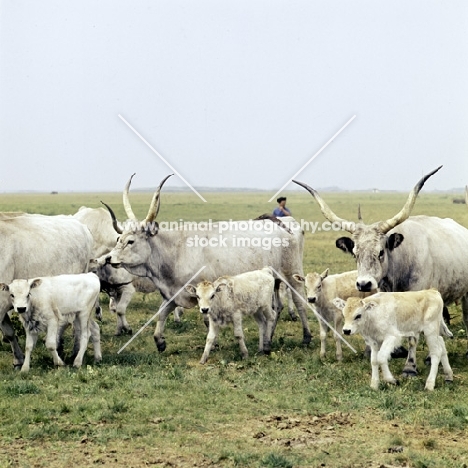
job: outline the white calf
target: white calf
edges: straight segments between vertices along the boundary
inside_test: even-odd
[[[419,334],[423,331],[428,346],[431,360],[431,368],[425,387],[428,391],[434,389],[439,363],[443,366],[446,381],[453,381],[453,374],[448,359],[444,341],[440,335],[451,337],[453,336],[443,321],[443,300],[439,292],[434,289],[420,291],[404,292],[390,292],[378,293],[365,299],[351,298],[345,303],[342,299],[336,299],[335,304],[342,309],[345,321],[342,332],[346,335],[360,333],[371,348],[371,361],[372,369],[371,388],[378,389],[379,383],[379,366],[381,367],[384,381],[394,384],[398,383],[389,370],[388,363],[391,353],[395,347],[399,346],[403,337],[414,337],[417,341]]]
[[[0,284],[0,290],[9,291],[14,310],[18,313],[26,332],[26,341],[25,358],[21,371],[26,373],[30,369],[30,357],[40,331],[47,330],[46,346],[52,354],[55,365],[63,367],[64,363],[57,353],[58,337],[58,331],[73,323],[76,335],[79,335],[79,348],[73,366],[80,367],[87,347],[90,333],[92,333],[93,344],[95,348],[95,360],[100,362],[101,356],[98,332],[99,328],[95,322],[91,321],[91,315],[100,292],[100,283],[98,277],[93,273],[83,273],[85,274],[63,275],[25,280],[18,279],[13,281],[10,285]]]
[[[336,331],[341,334],[342,326],[342,312],[334,305],[333,301],[336,297],[346,300],[350,297],[356,297],[363,298],[368,296],[373,293],[363,293],[357,290],[355,286],[357,278],[357,270],[342,273],[328,276],[329,270],[328,268],[321,274],[314,272],[307,274],[305,278],[296,274],[292,276],[296,281],[303,282],[305,286],[307,299],[309,303],[315,304],[317,312],[325,321],[319,320],[321,347],[320,356],[324,359],[326,352],[326,337],[330,329],[327,324],[333,324]],[[336,359],[342,361],[342,348],[340,336],[334,334],[336,346]]]
[[[232,277],[227,276],[221,277],[212,283],[207,281],[200,282],[197,286],[187,285],[185,289],[188,293],[197,298],[201,313],[208,315],[209,327],[205,348],[200,363],[203,364],[207,361],[210,351],[218,336],[220,327],[233,322],[234,334],[238,340],[242,357],[247,359],[248,351],[245,344],[242,326],[242,315],[253,315],[259,328],[259,345],[258,350],[267,354],[271,351],[271,337],[276,317],[275,313],[272,307],[272,300],[274,292],[274,280],[270,268],[243,273]]]

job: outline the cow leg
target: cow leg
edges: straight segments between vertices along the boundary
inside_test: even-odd
[[[116,293],[115,302],[115,310],[117,317],[117,327],[116,331],[115,336],[119,336],[125,334],[132,334],[132,330],[127,321],[126,316],[126,311],[129,304],[130,303],[135,291],[135,289],[131,283],[130,284],[119,287]]]
[[[398,339],[394,336],[387,336],[383,342],[378,352],[377,359],[378,364],[382,370],[382,377],[384,381],[392,384],[397,385],[398,381],[394,377],[390,371],[388,363],[392,352],[394,348],[400,344]]]
[[[102,361],[101,345],[100,340],[100,329],[98,324],[94,320],[90,320],[89,325],[89,329],[90,337],[92,342],[94,353],[94,360],[96,364]]]
[[[38,332],[32,332],[28,330],[26,330],[25,356],[23,364],[20,371],[25,373],[30,371],[30,360],[32,351],[34,348],[37,341],[38,336]]]
[[[463,321],[465,326],[465,330],[468,335],[468,294],[464,295],[461,300],[462,307]],[[468,352],[467,350],[466,356],[468,359]]]
[[[63,337],[66,329],[69,325],[68,321],[63,320],[59,322],[57,333],[57,351],[58,355],[61,357],[62,361],[64,357],[64,339]],[[74,346],[75,348],[75,343]]]
[[[263,327],[264,325],[263,333],[264,331],[263,340],[263,351],[266,355],[271,353],[271,340],[272,332],[275,322],[276,314],[273,308],[269,307],[265,307],[262,311],[263,319]]]
[[[309,324],[306,310],[305,306],[306,302],[305,295],[301,282],[301,286],[296,289],[292,292],[293,301],[295,305],[302,323],[303,331],[303,344],[306,345],[310,344],[312,337]],[[298,283],[291,277],[286,279],[288,279],[289,284],[293,285]]]
[[[115,313],[116,311],[116,300],[114,296],[115,293],[112,293],[112,295],[109,294],[109,310],[111,313]]]
[[[96,298],[95,309],[95,317],[98,321],[102,322],[102,317],[103,319],[102,312],[102,308],[100,305],[100,300],[99,295],[97,299]]]
[[[271,335],[271,339],[272,339],[278,322],[280,317],[280,316],[283,306],[280,293],[279,286],[281,282],[280,281],[275,279],[274,294],[273,292],[272,303],[272,307],[275,312],[275,319],[272,330]]]
[[[88,311],[82,311],[77,313],[77,320],[78,320],[81,332],[79,350],[77,355],[73,362],[73,366],[78,368],[82,365],[84,354],[85,354],[89,339],[89,327],[90,315]]]
[[[320,351],[320,358],[325,358],[326,354],[326,342],[327,334],[329,329],[328,325],[321,320],[319,318],[318,323],[319,321],[320,335],[321,348]]]
[[[176,306],[174,302],[163,301],[158,311],[159,315],[154,334],[154,340],[156,344],[157,348],[159,352],[163,352],[166,348],[166,343],[165,339],[163,335],[164,330],[166,321],[169,314],[173,311]]]
[[[9,316],[5,311],[3,315],[2,319],[0,319],[0,328],[2,332],[3,336],[3,341],[9,343],[11,347],[13,354],[13,363],[15,370],[21,367],[24,361],[24,355],[19,345],[17,338],[15,334],[14,328]]]
[[[443,367],[445,380],[447,382],[453,382],[453,372],[449,363],[447,352],[444,340],[441,336],[438,337],[440,344],[440,346],[442,350],[441,358],[441,362]]]
[[[216,341],[219,333],[219,328],[220,328],[218,323],[213,321],[210,316],[209,321],[209,328],[206,340],[206,342],[203,354],[200,360],[200,364],[204,364],[206,363],[213,345]]]
[[[342,341],[340,337],[342,336],[342,314],[341,313],[335,315],[335,321],[334,323],[336,332],[338,332],[340,336],[338,336],[335,332],[334,335],[335,342],[336,348],[336,357],[337,361],[342,361]]]
[[[418,375],[416,363],[416,349],[418,341],[418,337],[408,337],[408,356],[402,374],[405,377],[412,377]]]
[[[294,309],[294,305],[291,288],[290,290],[289,286],[286,290],[286,293],[288,301],[288,313],[292,321],[297,321],[298,317]]]
[[[433,390],[435,386],[435,383],[438,371],[439,364],[443,353],[443,349],[445,346],[442,338],[438,336],[438,330],[437,333],[425,335],[426,342],[428,346],[431,360],[431,367],[428,378],[427,377],[425,388],[427,390]],[[439,340],[439,337],[442,341],[442,344]],[[452,379],[453,381],[453,374]]]
[[[378,357],[378,353],[379,349],[378,348],[377,343],[373,342],[367,344],[370,348],[370,359],[372,372],[371,379],[371,383],[370,385],[373,390],[378,390],[379,386],[379,372]]]
[[[240,312],[235,312],[232,317],[233,319],[234,335],[238,341],[242,358],[245,359],[248,357],[248,350],[245,344],[245,340],[242,328],[242,316]]]
[[[57,351],[58,333],[58,324],[54,319],[48,323],[47,329],[46,340],[46,347],[50,352],[52,354],[53,360],[55,366],[64,366],[65,364],[59,355]]]
[[[184,312],[184,308],[180,306],[179,306],[175,308],[174,313],[174,322],[179,323],[181,322],[181,318]]]

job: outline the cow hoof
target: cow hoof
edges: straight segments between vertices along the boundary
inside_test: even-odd
[[[23,364],[14,364],[13,367],[15,371],[19,371],[21,369],[22,365]]]
[[[427,356],[424,361],[424,362],[426,366],[430,366],[431,364],[431,357],[429,356]]]
[[[302,344],[305,346],[307,346],[311,343],[312,337],[312,335],[307,335],[309,336],[304,336]]]
[[[154,338],[156,346],[159,352],[161,352],[165,351],[166,347],[166,342],[164,341],[158,341],[158,339],[156,338]]]
[[[405,378],[409,378],[416,377],[418,374],[417,370],[405,370],[402,372],[402,376]]]
[[[400,346],[400,347],[394,349],[392,353],[391,354],[391,358],[394,359],[403,358],[407,358],[408,354],[408,352],[405,347]]]

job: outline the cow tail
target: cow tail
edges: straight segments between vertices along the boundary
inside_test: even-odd
[[[443,336],[450,338],[453,338],[453,334],[452,333],[448,328],[444,321],[441,321],[440,330],[440,335]]]

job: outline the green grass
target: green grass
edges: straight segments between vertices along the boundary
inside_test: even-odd
[[[345,346],[343,363],[334,360],[334,342],[331,336],[327,344],[328,356],[322,361],[319,357],[318,323],[310,314],[313,343],[305,349],[301,344],[302,334],[300,323],[291,321],[284,310],[274,338],[272,356],[256,356],[257,328],[253,320],[245,320],[244,327],[250,358],[242,360],[231,328],[223,329],[219,339],[219,350],[213,350],[205,367],[197,364],[203,351],[206,332],[201,315],[196,309],[185,312],[179,325],[169,318],[165,334],[168,346],[164,353],[157,353],[152,336],[153,323],[120,354],[116,353],[131,337],[114,337],[115,317],[108,312],[106,296],[102,296],[105,315],[101,327],[103,364],[94,365],[90,345],[82,369],[54,369],[50,355],[40,339],[33,353],[30,373],[26,375],[13,371],[10,345],[0,343],[0,467],[47,466],[167,466],[264,467],[377,467],[383,465],[422,467],[459,467],[468,464],[468,450],[465,444],[468,421],[468,363],[465,357],[467,342],[458,305],[451,306],[453,339],[446,342],[455,377],[453,385],[446,385],[440,373],[433,393],[423,391],[428,372],[423,362],[427,351],[421,344],[418,350],[419,377],[400,381],[399,387],[382,384],[378,392],[370,389],[370,363],[363,357],[364,343],[358,336],[348,340],[359,353],[355,354]],[[169,220],[246,219],[273,210],[266,193],[206,194],[206,205],[192,194],[163,194],[159,220]],[[0,196],[0,211],[20,210],[50,214],[72,214],[82,205],[97,207],[101,199],[112,205],[120,219],[124,218],[120,194],[80,194],[36,195],[23,194]],[[404,194],[330,194],[322,195],[339,216],[355,220],[359,202],[365,222],[371,222],[391,216],[400,209],[406,198]],[[305,237],[304,271],[322,271],[329,266],[332,273],[354,269],[354,260],[334,248],[334,240],[342,234],[334,232],[309,233]],[[464,205],[453,205],[451,196],[421,193],[413,213],[450,217],[468,227],[468,208]],[[156,312],[161,300],[158,294],[137,294],[128,309],[128,320],[135,332]],[[300,192],[288,194],[288,204],[296,218],[322,222],[323,218],[309,194]],[[135,193],[131,198],[134,211],[142,219],[145,215],[152,194]],[[399,376],[403,366],[402,359],[390,362],[392,372]],[[18,321],[14,319],[20,341],[24,347],[24,337]],[[66,343],[67,356],[72,352],[69,332]]]

